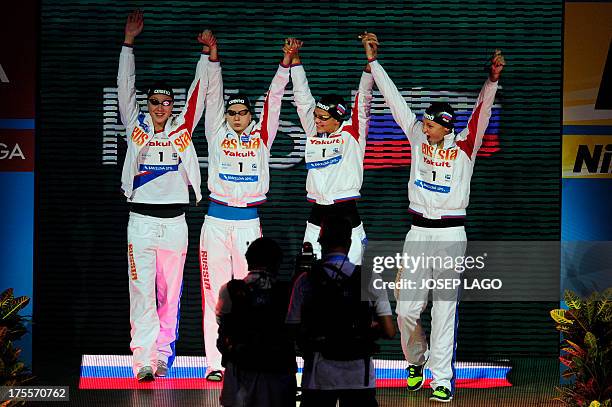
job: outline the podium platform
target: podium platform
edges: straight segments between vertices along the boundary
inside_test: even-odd
[[[209,382],[205,380],[206,372],[206,357],[177,356],[167,376],[148,383],[139,383],[134,377],[131,366],[132,355],[83,355],[80,372],[79,389],[163,389],[168,390],[175,389],[179,390],[196,389],[220,389],[223,385],[218,382]],[[458,388],[480,389],[512,386],[507,378],[512,366],[508,363],[490,363],[458,362],[455,366],[457,375],[456,384]],[[376,383],[378,388],[398,388],[405,387],[406,379],[406,361],[375,359]],[[425,387],[428,387],[431,377],[430,371],[425,369]],[[302,359],[298,357],[298,375],[301,375],[303,363]]]

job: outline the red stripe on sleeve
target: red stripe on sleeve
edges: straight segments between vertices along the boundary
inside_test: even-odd
[[[359,118],[358,114],[359,114],[358,108],[359,98],[359,93],[357,93],[354,102],[351,115],[351,126],[346,126],[343,130],[347,130],[358,143],[359,141]]]
[[[268,130],[268,120],[269,98],[269,91],[266,95],[264,103],[263,116],[261,130],[261,137],[267,148],[268,146],[268,141],[269,137]]]
[[[168,135],[168,137],[183,130],[184,129],[188,129],[190,136],[193,131],[193,125],[195,117],[195,113],[197,104],[200,84],[200,80],[199,79],[187,103],[187,110],[184,116],[184,123]]]
[[[482,103],[477,106],[472,115],[468,124],[468,134],[465,140],[457,141],[457,146],[467,154],[468,158],[472,159],[472,154],[474,149],[476,136],[477,134],[479,117],[482,106]]]

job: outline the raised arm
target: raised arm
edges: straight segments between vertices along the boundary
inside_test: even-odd
[[[456,145],[468,155],[473,162],[482,143],[485,131],[489,123],[491,111],[498,85],[498,81],[505,64],[505,60],[500,50],[496,50],[491,59],[491,63],[488,68],[489,76],[485,82],[481,90],[469,120],[467,126],[457,137]]]
[[[374,80],[368,63],[366,64],[360,80],[359,89],[354,102],[352,116],[353,126],[358,127],[359,137],[359,142],[365,144],[368,132],[370,117],[372,95],[372,91]],[[365,39],[360,36],[365,49],[371,48],[369,51],[376,57],[378,42],[370,39]],[[357,117],[357,123],[355,123],[355,117]]]
[[[206,95],[205,130],[205,134],[208,142],[217,135],[218,135],[225,124],[225,116],[222,73],[219,59],[217,41],[211,30],[205,30],[198,39],[204,46],[203,53],[210,53],[209,61],[207,65],[208,83],[208,87]]]
[[[136,100],[135,75],[135,63],[133,51],[134,38],[142,32],[144,25],[143,11],[135,10],[128,15],[124,31],[124,44],[121,51],[118,71],[117,82],[119,106],[119,110],[122,123],[126,126],[136,121],[139,113],[140,109]]]
[[[201,55],[196,68],[195,77],[188,91],[186,103],[179,115],[179,120],[182,121],[182,126],[188,129],[191,136],[194,130],[202,116],[204,109],[208,83],[208,76],[207,67],[209,63],[209,57],[207,53],[207,47],[203,46]],[[204,32],[198,34],[198,40],[200,43]]]
[[[263,142],[270,148],[275,139],[279,125],[279,121],[283,95],[287,84],[289,82],[290,68],[293,53],[297,52],[295,45],[295,39],[289,37],[285,42],[283,49],[283,59],[278,67],[269,89],[265,96],[263,109],[258,125]]]
[[[378,41],[375,34],[366,32],[362,35],[362,39],[371,71],[377,86],[384,98],[386,103],[389,107],[396,122],[404,132],[412,143],[410,139],[412,132],[412,127],[416,122],[416,116],[409,107],[405,100],[401,95],[397,88],[381,65],[377,62]],[[370,46],[366,46],[367,43],[375,44],[376,47]]]
[[[303,65],[301,64],[301,60],[297,51],[292,58],[291,71],[291,79],[293,83],[294,100],[296,104],[298,114],[303,128],[307,136],[311,136],[316,134],[316,127],[313,114],[316,105],[315,100],[311,94]],[[302,44],[300,41],[300,47]]]

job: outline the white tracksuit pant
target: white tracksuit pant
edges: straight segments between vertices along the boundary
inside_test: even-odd
[[[433,290],[433,302],[431,316],[431,348],[428,348],[426,336],[421,325],[421,314],[428,304],[428,290],[411,290],[405,289],[396,294],[397,301],[396,310],[401,337],[401,346],[407,362],[414,365],[422,365],[426,362],[434,377],[430,387],[444,386],[454,391],[454,368],[456,344],[456,336],[458,325],[458,290]],[[412,226],[406,237],[403,252],[409,256],[426,256],[446,258],[448,256],[455,258],[464,256],[466,248],[466,234],[463,226],[443,228],[427,228]],[[441,268],[437,265],[409,270],[404,269],[400,277],[415,281],[418,287],[424,279],[444,279],[461,277],[454,270]]]
[[[178,335],[178,316],[184,266],[188,242],[188,230],[184,215],[173,218],[160,218],[142,215],[131,212],[128,225],[128,263],[130,304],[131,341],[130,346],[133,353],[133,369],[135,374],[142,366],[150,366],[155,370],[158,360],[167,361],[174,358],[174,343]]]
[[[248,268],[245,256],[246,251],[251,242],[262,236],[259,218],[247,220],[227,220],[206,216],[202,227],[200,241],[200,261],[201,275],[203,323],[205,350],[208,370],[221,370],[221,355],[216,345],[218,334],[218,325],[215,312],[221,286],[233,279],[243,279],[248,273]]]
[[[363,256],[367,242],[366,234],[362,222],[358,226],[352,229],[351,237],[352,241],[348,255],[350,262],[356,265],[361,265]],[[307,225],[303,242],[309,242],[312,244],[314,253],[318,259],[322,259],[321,246],[318,241],[320,235],[321,227],[307,221]]]

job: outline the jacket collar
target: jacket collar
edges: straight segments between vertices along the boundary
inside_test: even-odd
[[[336,136],[341,134],[343,129],[346,125],[346,121],[342,121],[344,122],[341,122],[339,127],[334,132],[330,133],[317,133],[318,138],[319,137],[323,137],[327,138]]]
[[[443,149],[447,149],[453,147],[454,148],[456,135],[455,136],[454,128],[450,133],[444,136],[444,138]]]
[[[250,134],[253,129],[256,123],[253,119],[241,134]],[[230,135],[238,136],[238,135],[229,125],[226,120],[225,126],[226,125],[227,134],[232,134]]]
[[[150,113],[145,113],[142,121],[139,117],[139,125],[148,133],[154,135],[155,131],[153,121]],[[166,134],[170,134],[173,124],[176,118],[175,114],[171,114],[165,124],[164,131]]]

